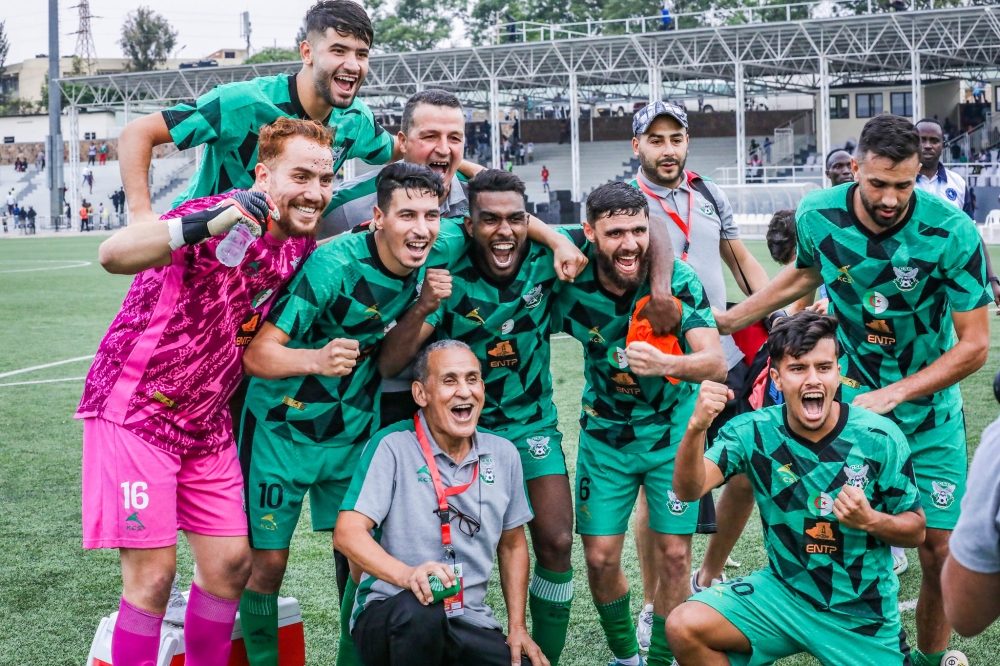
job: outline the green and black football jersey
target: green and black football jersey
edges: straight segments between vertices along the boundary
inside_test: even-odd
[[[819,610],[840,613],[876,624],[898,623],[898,578],[894,575],[890,547],[865,532],[842,526],[833,514],[833,502],[845,484],[864,489],[873,510],[893,515],[920,509],[921,504],[906,438],[890,420],[864,409],[841,403],[838,424],[826,437],[815,443],[796,435],[788,426],[784,406],[767,407],[735,418],[723,427],[705,457],[716,463],[727,479],[744,472],[750,479],[761,516],[770,569],[792,590]]]
[[[254,184],[259,129],[280,117],[309,118],[299,100],[296,85],[297,74],[270,76],[218,86],[196,100],[195,104],[180,104],[161,112],[175,144],[181,150],[206,144],[200,167],[185,190],[173,202],[174,207],[189,199],[225,192],[234,188],[248,189]],[[392,157],[393,137],[380,126],[365,103],[356,97],[349,107],[342,109],[335,108],[323,123],[335,128],[335,138],[332,146],[335,172],[348,158],[359,158],[370,164],[384,164]]]
[[[595,248],[588,242],[581,246],[590,262],[573,283],[563,283],[557,299],[557,307],[563,330],[583,343],[585,384],[580,425],[594,439],[627,453],[644,452],[670,446],[672,429],[684,429],[698,388],[687,382],[672,383],[661,377],[640,377],[630,371],[625,352],[627,334],[636,302],[650,292],[646,282],[635,292],[617,296],[603,289],[596,274]],[[674,295],[682,304],[680,346],[685,353],[691,352],[683,333],[696,328],[716,327],[709,302],[697,277],[691,267],[675,258],[672,287]]]
[[[949,312],[974,310],[990,303],[979,235],[972,221],[959,209],[919,189],[914,191],[906,219],[887,231],[875,234],[862,225],[853,207],[855,185],[847,185],[811,192],[802,199],[797,212],[797,267],[815,267],[823,276],[839,326],[837,335],[841,350],[842,383],[853,388],[878,389],[929,366],[957,342]],[[899,405],[889,416],[908,434],[930,429],[958,416],[963,404],[958,384],[930,396]]]
[[[426,322],[436,327],[435,339],[458,339],[469,345],[481,362],[485,391],[485,404],[479,423],[487,429],[508,428],[516,425],[525,427],[525,438],[541,427],[555,427],[557,423],[556,409],[552,401],[552,385],[550,369],[550,322],[555,293],[561,284],[555,273],[552,251],[541,245],[529,241],[529,248],[516,274],[504,283],[497,283],[482,274],[475,266],[471,248],[449,266],[453,280],[451,297]],[[505,431],[505,437],[514,440],[517,436]]]
[[[390,272],[380,260],[373,233],[343,235],[318,248],[306,261],[272,309],[267,319],[291,338],[286,347],[294,349],[321,349],[334,338],[350,338],[359,341],[360,354],[351,373],[341,377],[310,375],[275,380],[251,379],[245,403],[259,421],[277,434],[297,443],[334,447],[364,444],[378,426],[377,403],[380,379],[375,358],[379,343],[395,321],[415,300],[423,269],[402,278]],[[440,252],[446,256],[464,251],[465,238],[455,224],[443,224],[432,254]]]

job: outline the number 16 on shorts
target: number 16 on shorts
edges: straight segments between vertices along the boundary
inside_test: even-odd
[[[144,509],[148,506],[149,497],[145,492],[148,488],[147,482],[138,481],[133,483],[128,482],[124,482],[119,486],[122,488],[124,497],[124,508],[127,510],[135,509],[139,510]]]

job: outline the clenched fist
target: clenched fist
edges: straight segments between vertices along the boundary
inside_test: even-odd
[[[452,277],[448,270],[428,268],[426,272],[416,305],[421,313],[427,316],[437,311],[441,303],[451,297],[452,290]]]
[[[351,372],[356,365],[359,354],[359,343],[355,339],[332,339],[332,340],[319,350],[317,368],[314,374],[331,377],[345,376]]]
[[[834,501],[833,508],[834,515],[843,526],[867,532],[875,513],[870,504],[863,489],[845,484]]]
[[[724,384],[705,380],[701,385],[694,412],[689,421],[689,426],[702,431],[707,431],[716,417],[721,413],[726,406],[727,401],[734,398],[734,393]]]

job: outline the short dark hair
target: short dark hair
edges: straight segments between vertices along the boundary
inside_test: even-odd
[[[927,123],[931,123],[936,125],[943,130],[943,127],[940,121],[935,118],[925,118],[927,117],[921,119],[915,123],[915,126],[920,124]]]
[[[425,384],[429,378],[429,374],[428,370],[430,357],[433,352],[441,350],[454,349],[465,349],[475,357],[474,353],[466,343],[455,339],[443,339],[435,342],[425,347],[418,352],[413,364],[414,376],[421,384]]]
[[[773,260],[782,265],[787,265],[795,258],[797,238],[795,214],[794,210],[785,209],[777,211],[770,220],[765,237],[768,249]]]
[[[850,156],[851,152],[843,148],[832,148],[826,155],[824,162],[824,170],[828,167],[830,159],[832,155],[838,152],[845,152]]]
[[[868,153],[889,159],[896,165],[900,162],[920,153],[921,145],[919,133],[913,123],[903,117],[891,114],[881,114],[873,118],[866,123],[861,133],[857,151],[857,157],[860,162],[867,158]]]
[[[401,189],[431,193],[440,198],[444,193],[444,186],[440,175],[433,172],[429,167],[399,161],[383,167],[376,177],[377,204],[383,212],[388,210],[394,192]]]
[[[524,182],[515,174],[499,169],[485,169],[468,181],[468,196],[470,211],[477,207],[477,200],[480,192],[516,192],[523,197],[526,191]]]
[[[599,218],[613,216],[617,214],[625,214],[629,216],[636,216],[641,212],[648,217],[649,211],[648,203],[644,194],[638,189],[624,182],[612,182],[600,186],[591,192],[586,201],[586,217],[588,222],[593,225]]]
[[[404,107],[401,122],[401,130],[404,134],[408,134],[413,125],[413,117],[416,107],[421,104],[427,104],[433,106],[462,109],[462,105],[459,99],[453,93],[440,89],[428,89],[416,93],[409,98]]]
[[[343,34],[351,35],[365,42],[370,48],[373,44],[374,31],[369,16],[361,5],[351,0],[320,0],[307,11],[305,21],[307,38],[311,35],[325,35],[326,31],[331,28],[337,32]]]
[[[808,310],[777,319],[772,326],[767,343],[772,366],[773,367],[786,356],[798,358],[814,349],[820,340],[827,338],[836,339],[837,321],[835,317]]]

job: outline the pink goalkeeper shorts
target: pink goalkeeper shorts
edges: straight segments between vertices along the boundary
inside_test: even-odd
[[[175,545],[178,529],[211,536],[247,536],[247,525],[242,496],[243,482],[235,445],[215,454],[195,456],[171,453],[155,447],[121,426],[100,418],[88,418],[84,420],[83,451],[83,546],[88,549],[105,548],[156,548]]]

